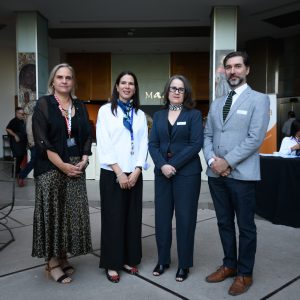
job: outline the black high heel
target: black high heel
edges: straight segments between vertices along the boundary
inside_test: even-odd
[[[153,276],[159,276],[164,273],[165,269],[168,269],[169,268],[169,264],[157,264],[154,269],[153,272]]]
[[[176,281],[178,282],[182,282],[187,279],[189,271],[189,269],[187,268],[178,268],[177,272],[176,273]]]
[[[120,279],[120,274],[119,276],[118,271],[117,273],[116,271],[117,275],[111,275],[108,273],[108,269],[105,269],[106,276],[108,280],[114,283],[118,283]]]

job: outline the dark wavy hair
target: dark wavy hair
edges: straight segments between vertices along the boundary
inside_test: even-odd
[[[249,67],[250,63],[249,61],[249,57],[247,53],[244,51],[235,51],[233,52],[232,52],[226,55],[223,61],[224,68],[225,66],[226,68],[226,64],[228,60],[229,59],[233,57],[241,56],[243,59],[244,65],[247,67]]]
[[[292,138],[293,137],[295,137],[297,132],[300,131],[300,119],[296,119],[292,122],[291,126],[291,130],[290,130]]]
[[[113,89],[111,103],[111,110],[114,116],[115,115],[117,114],[117,109],[118,105],[117,101],[119,98],[119,94],[117,90],[117,85],[121,84],[120,83],[121,78],[125,75],[129,75],[133,77],[134,81],[135,88],[135,92],[132,99],[133,101],[133,107],[135,110],[136,113],[140,107],[139,91],[139,87],[137,78],[135,74],[131,71],[126,70],[128,71],[123,71],[117,76]]]
[[[173,75],[167,82],[164,89],[163,93],[164,97],[163,95],[164,108],[168,108],[170,103],[169,98],[169,91],[171,84],[171,82],[175,79],[177,79],[183,82],[185,90],[184,95],[183,103],[183,107],[188,108],[186,109],[191,109],[195,107],[195,103],[192,98],[192,90],[191,85],[189,81],[185,76],[181,75]]]

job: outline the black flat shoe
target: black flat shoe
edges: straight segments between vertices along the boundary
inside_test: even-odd
[[[163,265],[157,264],[154,269],[153,272],[153,276],[159,276],[164,273],[165,269],[169,268],[169,264],[165,264]]]
[[[187,279],[189,271],[189,269],[187,268],[178,268],[177,272],[176,273],[176,281],[178,282],[182,282],[186,279]]]
[[[117,271],[117,275],[110,275],[108,271],[108,269],[105,269],[106,276],[108,280],[114,283],[118,283],[120,279],[120,277]]]

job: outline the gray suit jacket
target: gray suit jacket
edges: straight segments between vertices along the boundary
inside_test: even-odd
[[[215,156],[223,158],[228,162],[232,169],[231,173],[228,177],[240,180],[260,180],[260,167],[258,150],[264,139],[267,129],[269,121],[269,113],[270,107],[268,95],[254,91],[248,86],[246,90],[239,96],[232,106],[224,123],[223,120],[223,113],[224,97],[216,99],[211,105],[204,133],[204,146],[203,150],[206,161]],[[213,177],[218,177],[208,166],[207,171],[207,175]]]

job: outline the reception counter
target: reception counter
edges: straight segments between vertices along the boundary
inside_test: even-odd
[[[275,224],[285,225],[295,227],[300,227],[300,198],[299,194],[300,176],[300,158],[287,158],[268,156],[260,156],[261,168],[261,174],[262,180],[257,185],[257,198],[256,213],[260,216],[270,221]]]

